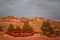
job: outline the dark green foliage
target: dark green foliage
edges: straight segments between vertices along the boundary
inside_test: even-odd
[[[0,31],[3,31],[3,29],[0,25]]]
[[[18,25],[16,28],[17,30],[20,29],[21,29]]]
[[[11,23],[8,29],[8,32],[14,30],[14,27]]]
[[[27,20],[24,24],[23,28],[24,30],[28,30],[33,31],[33,28],[30,26],[28,21]]]
[[[17,32],[17,33],[21,32],[21,30],[20,26],[17,26],[13,31],[13,32]]]
[[[43,34],[46,35],[52,35],[54,32],[53,28],[50,26],[49,22],[43,22],[42,27],[39,29],[41,29]]]

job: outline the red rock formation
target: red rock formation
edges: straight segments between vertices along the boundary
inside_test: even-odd
[[[40,30],[40,28],[43,22],[45,21],[50,22],[51,26],[53,27],[57,26],[60,27],[60,22],[53,20],[49,19],[45,20],[44,18],[40,17],[36,17],[32,19],[27,18],[25,17],[17,18],[13,16],[7,16],[9,17],[1,18],[0,19],[0,26],[4,27],[5,28],[6,28],[10,25],[8,24],[12,24],[16,27],[18,24],[22,29],[25,21],[29,21],[29,23],[34,30],[35,31],[39,32]]]

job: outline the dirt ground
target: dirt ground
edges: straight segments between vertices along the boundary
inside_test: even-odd
[[[0,40],[60,40],[60,37],[52,37],[54,38],[51,37],[41,36],[38,34],[33,35],[35,36],[25,37],[16,37],[10,36],[6,34],[2,35],[0,35]]]

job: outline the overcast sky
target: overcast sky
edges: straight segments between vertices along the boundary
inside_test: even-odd
[[[0,0],[0,16],[2,17],[11,16],[22,17],[23,16],[31,18],[36,17],[41,17],[48,18],[55,19],[59,20],[60,18],[60,0]]]

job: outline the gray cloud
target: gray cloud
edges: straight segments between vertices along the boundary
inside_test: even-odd
[[[0,0],[0,16],[4,17],[7,16],[12,15],[13,16],[20,17],[24,16],[32,18],[33,17],[37,16],[38,17],[42,17],[54,19],[58,19],[59,21],[60,17],[60,0]]]

